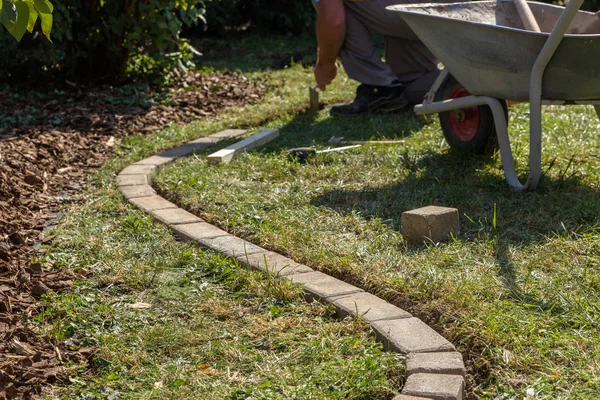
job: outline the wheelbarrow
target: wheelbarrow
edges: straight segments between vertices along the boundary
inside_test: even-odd
[[[563,105],[574,104],[593,104],[600,118],[600,31],[595,34],[574,34],[579,26],[588,25],[596,15],[579,10],[584,0],[570,0],[565,8],[536,2],[527,2],[540,28],[540,33],[525,29],[514,2],[507,0],[442,4],[393,5],[387,8],[398,13],[427,47],[444,64],[444,69],[421,104],[414,106],[417,114],[439,113],[443,133],[451,147],[469,150],[480,150],[488,139],[496,137],[507,182],[511,187],[521,191],[537,189],[541,174],[542,134],[541,104]],[[518,180],[507,129],[508,113],[506,100],[530,102],[530,136],[529,175],[524,185]]]

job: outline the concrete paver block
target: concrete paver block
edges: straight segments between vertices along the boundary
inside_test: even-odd
[[[405,240],[411,243],[421,243],[428,238],[435,242],[439,242],[447,240],[450,234],[457,235],[459,231],[459,219],[458,210],[454,208],[450,208],[434,206],[426,206],[418,209],[407,211],[402,214],[402,234]]]
[[[401,394],[396,396],[391,400],[434,400],[430,398],[412,396],[408,395]]]
[[[188,142],[181,146],[185,147],[192,148],[194,152],[199,152],[213,146],[221,140],[223,140],[219,138],[202,138],[194,141]]]
[[[210,138],[235,138],[244,135],[247,131],[243,129],[228,129],[209,135]]]
[[[152,187],[148,185],[139,185],[135,186],[122,186],[118,188],[126,199],[130,199],[142,197],[147,197],[156,195],[156,193]]]
[[[204,221],[202,219],[180,208],[170,209],[157,210],[150,212],[153,217],[159,221],[169,226],[171,225],[186,224],[199,223]]]
[[[328,298],[352,294],[353,293],[363,292],[363,290],[359,288],[320,272],[311,272],[307,273],[290,275],[283,278],[288,279],[295,284],[302,286],[307,295],[308,299],[322,301]]]
[[[372,322],[371,325],[379,341],[383,343],[385,349],[404,354],[415,352],[431,352],[452,351],[456,350],[453,345],[418,318],[403,318],[405,319],[388,320],[384,320]]]
[[[117,187],[125,186],[144,185],[148,185],[148,178],[146,174],[139,174],[137,175],[119,175],[116,177]]]
[[[174,232],[176,236],[181,240],[190,241],[196,241],[223,236],[228,236],[227,232],[205,222],[199,222],[195,223],[175,225],[170,227]]]
[[[407,358],[406,364],[408,376],[417,373],[432,373],[465,376],[466,371],[462,355],[457,352],[435,352],[431,353],[410,353]]]
[[[224,138],[220,137],[212,137],[208,136],[210,137],[204,137],[193,140],[185,143],[184,146],[189,147],[210,147],[216,144],[222,140],[224,140]]]
[[[401,393],[403,394],[415,396],[428,397],[435,400],[463,400],[464,396],[464,379],[462,376],[454,375],[432,374],[420,373],[409,376]]]
[[[194,147],[186,146],[181,146],[168,150],[164,151],[153,156],[146,158],[135,163],[132,165],[150,165],[161,166],[171,162],[178,158],[184,157],[194,153],[195,149]]]
[[[148,165],[158,167],[171,162],[175,159],[174,158],[168,157],[163,157],[159,155],[155,155],[150,157],[149,157],[132,164],[133,166],[144,165]]]
[[[410,313],[397,307],[378,297],[369,293],[363,292],[349,295],[333,300],[332,304],[336,307],[336,316],[339,318],[344,318],[349,315],[355,316],[359,316],[364,320],[369,323],[380,320],[387,320],[413,317]]]
[[[179,158],[188,156],[194,153],[195,149],[193,147],[187,146],[180,146],[162,152],[157,154],[157,156],[163,157],[165,158],[169,158],[173,160]]]
[[[312,272],[314,271],[310,267],[297,263],[292,260],[277,253],[269,251],[265,251],[248,255],[247,257],[242,257],[238,258],[239,261],[256,269],[270,273],[279,276],[285,276],[293,274]]]
[[[148,175],[153,172],[156,168],[156,165],[140,165],[132,164],[121,171],[119,175],[138,175],[143,174]]]
[[[127,201],[148,212],[161,209],[177,208],[177,205],[174,204],[157,195],[146,197],[132,198]]]
[[[266,250],[252,243],[232,235],[229,234],[225,236],[220,236],[213,238],[201,239],[197,242],[204,246],[223,254],[231,258],[245,257],[250,254],[267,251]]]

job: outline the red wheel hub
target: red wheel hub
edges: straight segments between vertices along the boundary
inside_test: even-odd
[[[467,142],[473,139],[477,133],[480,123],[480,115],[478,106],[475,106],[452,111],[449,112],[449,122],[455,136],[462,141]],[[454,91],[451,96],[452,99],[464,97],[472,95],[465,89],[461,87]]]

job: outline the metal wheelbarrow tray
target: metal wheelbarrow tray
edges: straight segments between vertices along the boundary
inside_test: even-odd
[[[535,190],[541,175],[541,105],[543,100],[548,104],[600,104],[600,31],[594,34],[573,34],[574,28],[595,18],[594,14],[578,11],[584,0],[571,0],[566,8],[535,2],[527,2],[542,32],[526,31],[515,6],[510,0],[439,4],[395,5],[388,9],[399,14],[419,38],[443,64],[445,69],[422,104],[415,107],[417,114],[437,113],[487,104],[492,111],[506,177],[510,186],[519,190]],[[526,183],[522,186],[516,175],[504,114],[498,98],[530,102],[530,173]],[[448,75],[448,70],[472,96],[449,100],[433,102],[434,95]]]

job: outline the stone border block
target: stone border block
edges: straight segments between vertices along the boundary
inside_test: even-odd
[[[385,349],[404,354],[415,352],[431,352],[454,351],[455,347],[443,337],[419,319],[417,318],[406,318],[404,319],[375,321],[371,325],[376,334],[377,338],[383,343]]]
[[[169,226],[173,225],[186,224],[190,224],[204,222],[202,219],[180,208],[174,209],[164,209],[152,211],[150,214],[156,219],[161,222]]]
[[[198,240],[198,243],[205,247],[221,253],[231,258],[240,259],[245,259],[250,254],[267,251],[265,249],[233,235],[227,234],[228,235]]]
[[[229,234],[157,195],[149,185],[149,175],[158,167],[179,158],[210,147],[223,140],[243,136],[247,131],[238,129],[230,129],[197,139],[140,161],[123,169],[116,179],[117,186],[130,203],[149,213],[156,219],[164,223],[181,239],[195,242],[237,260],[244,265],[273,274],[302,287],[308,300],[317,300],[333,304],[336,308],[338,317],[342,318],[348,315],[358,315],[371,324],[377,338],[387,350],[409,355],[407,362],[408,378],[402,393],[393,400],[463,400],[465,370],[461,354],[454,351],[454,346],[417,318],[413,318],[410,314],[359,288],[298,263],[277,253],[269,251]]]
[[[146,165],[132,164],[121,171],[119,175],[138,175],[142,174],[147,175],[151,174],[156,168],[156,165]]]
[[[210,135],[207,137],[214,138],[225,138],[223,139],[235,138],[244,135],[247,131],[243,129],[227,129]]]
[[[132,165],[153,165],[157,167],[171,162],[179,158],[187,156],[194,153],[195,148],[191,146],[182,146],[167,150],[150,157],[146,158],[135,163]]]
[[[174,204],[157,195],[146,197],[132,198],[127,201],[148,212],[162,209],[179,208]]]
[[[205,148],[210,147],[216,144],[222,140],[223,140],[223,138],[215,137],[207,136],[209,137],[202,137],[188,142],[183,145],[183,146],[188,147],[198,147]]]
[[[202,151],[213,146],[221,140],[222,139],[216,138],[210,138],[206,137],[208,138],[203,138],[190,142],[186,143],[181,147],[192,148],[194,153]]]
[[[122,186],[118,188],[126,199],[130,199],[142,197],[148,197],[156,195],[156,193],[152,187],[148,185],[139,185],[135,186]]]
[[[417,373],[430,373],[439,374],[458,375],[465,377],[466,373],[466,369],[464,364],[462,355],[458,352],[436,352],[432,353],[410,353],[407,358],[406,364],[408,376]]]
[[[320,272],[316,272],[305,273],[286,276],[283,278],[289,280],[293,283],[302,286],[309,300],[325,301],[329,298],[343,296],[364,291],[359,288]]]
[[[332,303],[336,308],[336,316],[341,319],[350,316],[359,316],[365,321],[369,323],[380,320],[389,320],[413,317],[410,313],[399,308],[376,296],[366,292],[362,292],[339,298],[332,299]]]
[[[137,175],[119,175],[116,177],[117,187],[128,186],[144,185],[148,185],[148,176],[145,174],[139,174]]]
[[[206,222],[200,222],[196,223],[176,225],[170,227],[174,232],[176,236],[181,240],[190,241],[199,241],[216,237],[229,235],[228,233]]]
[[[413,396],[428,397],[435,400],[463,400],[464,396],[464,388],[465,382],[463,376],[454,375],[432,374],[421,373],[411,375],[408,377],[402,392],[404,394]]]
[[[163,157],[159,155],[155,155],[150,157],[149,157],[132,164],[134,166],[153,166],[158,167],[171,162],[176,158]]]
[[[256,269],[278,276],[284,276],[301,273],[314,272],[310,267],[294,262],[293,260],[271,251],[266,251],[264,252],[255,253],[239,259],[239,261]]]

